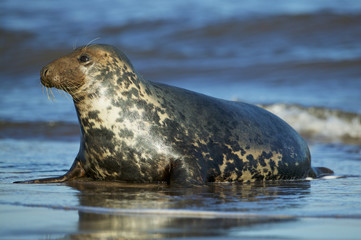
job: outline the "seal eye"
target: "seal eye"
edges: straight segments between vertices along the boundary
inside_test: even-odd
[[[91,59],[86,55],[82,55],[79,57],[79,61],[83,63],[85,63],[89,61]]]

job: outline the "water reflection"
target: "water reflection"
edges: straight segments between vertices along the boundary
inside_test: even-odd
[[[298,208],[304,206],[303,198],[310,193],[310,183],[306,181],[282,181],[278,182],[241,184],[211,184],[206,186],[191,188],[176,188],[163,185],[146,185],[99,182],[76,182],[68,183],[69,186],[79,191],[78,196],[80,206],[114,209],[114,213],[110,212],[104,213],[84,211],[79,211],[78,233],[71,235],[71,239],[84,238],[122,238],[145,239],[163,237],[182,237],[217,236],[224,235],[238,228],[265,223],[276,223],[281,221],[294,220],[275,217],[273,215],[278,214],[281,209]],[[215,211],[251,213],[259,213],[259,217],[217,217],[213,218],[209,217],[182,216],[176,215],[150,214],[119,214],[116,209],[174,209],[198,211]]]

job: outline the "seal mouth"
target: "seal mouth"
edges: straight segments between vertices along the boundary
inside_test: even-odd
[[[41,84],[45,87],[47,88],[51,88],[54,87],[50,82],[45,79],[41,77],[40,80],[41,80]]]

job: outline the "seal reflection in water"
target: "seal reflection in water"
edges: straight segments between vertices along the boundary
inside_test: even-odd
[[[41,83],[48,88],[54,87],[68,92],[73,98],[81,129],[81,140],[79,152],[71,168],[64,176],[26,181],[22,183],[40,183],[63,182],[82,177],[86,177],[96,180],[103,180],[133,182],[166,182],[172,184],[190,185],[211,182],[242,182],[260,180],[295,179],[310,176],[314,177],[333,172],[325,168],[311,168],[310,153],[307,145],[295,130],[278,117],[263,109],[249,104],[218,99],[176,87],[144,80],[134,69],[127,57],[116,48],[108,45],[93,45],[79,48],[70,54],[53,61],[41,70]]]

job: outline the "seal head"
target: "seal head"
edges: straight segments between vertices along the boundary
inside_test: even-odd
[[[126,56],[118,50],[108,45],[92,45],[79,48],[72,53],[54,61],[44,67],[41,71],[41,83],[46,87],[50,88],[54,87],[68,92],[73,98],[77,99],[78,94],[84,95],[87,89],[90,94],[95,92],[94,89],[88,89],[84,87],[80,90],[78,90],[86,84],[89,88],[89,85],[95,86],[92,80],[99,79],[99,73],[109,73],[111,72],[110,68],[120,65],[119,63],[123,62],[125,67],[126,66],[132,69],[134,68]],[[103,76],[105,81],[108,76]]]

